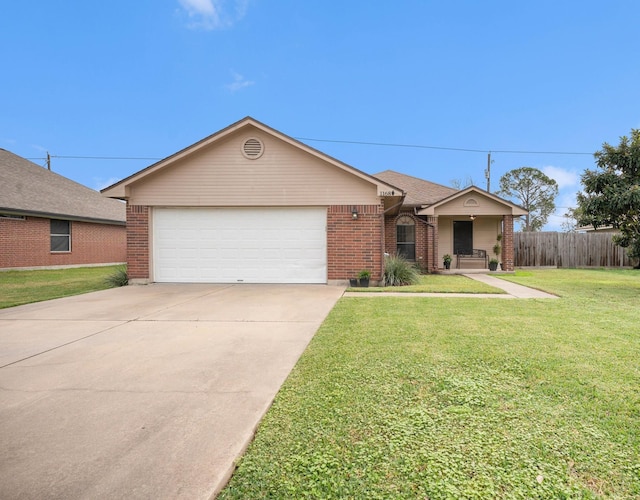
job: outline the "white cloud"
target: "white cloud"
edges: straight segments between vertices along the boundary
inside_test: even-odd
[[[178,0],[179,3],[183,10],[188,16],[189,20],[187,26],[192,29],[196,29],[213,30],[227,28],[244,17],[248,8],[248,0]]]
[[[557,182],[560,189],[576,186],[580,183],[580,175],[574,171],[553,166],[546,166],[541,169],[544,174],[553,179]]]
[[[254,81],[250,81],[244,78],[244,76],[234,71],[231,71],[234,81],[231,83],[224,86],[232,92],[236,92],[242,89],[250,86],[254,84]]]

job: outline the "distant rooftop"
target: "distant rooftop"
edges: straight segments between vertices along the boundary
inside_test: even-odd
[[[98,192],[42,167],[13,153],[0,148],[0,212],[18,215],[26,215],[98,222],[124,224],[126,220],[126,206],[122,202],[104,197]]]

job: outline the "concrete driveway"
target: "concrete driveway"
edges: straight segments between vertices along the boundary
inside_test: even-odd
[[[225,483],[234,467],[234,460],[243,452],[264,413],[317,329],[344,291],[341,287],[314,285],[156,285],[132,286],[0,310],[0,498],[211,498]]]

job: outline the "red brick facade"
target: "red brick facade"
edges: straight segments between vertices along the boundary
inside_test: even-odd
[[[150,279],[149,231],[149,207],[140,205],[131,205],[127,202],[127,229],[126,233],[127,251],[128,275],[130,279]]]
[[[397,250],[396,237],[396,224],[399,217],[404,216],[409,216],[415,221],[415,233],[416,245],[415,250],[416,262],[422,270],[431,272],[437,270],[437,263],[435,262],[434,251],[437,247],[437,227],[437,218],[433,217],[423,218],[416,216],[410,212],[402,212],[397,215],[386,217],[385,230],[385,252],[391,255],[395,254]]]
[[[377,281],[381,279],[383,266],[383,244],[384,218],[382,205],[360,205],[356,206],[332,206],[328,208],[327,225],[328,280],[344,280],[357,277],[358,273],[365,269],[371,271],[371,281]],[[353,219],[353,210],[357,211],[358,215],[357,219]]]
[[[514,217],[511,215],[505,215],[503,218],[502,239],[501,243],[502,249],[502,255],[501,255],[504,271],[514,271],[514,240],[513,236],[514,226]]]
[[[399,216],[408,215],[416,222],[416,260],[424,270],[431,272],[437,271],[438,227],[438,217],[422,218],[407,212],[394,216],[385,217],[383,205],[364,205],[352,206],[341,205],[329,207],[327,211],[327,237],[328,281],[345,280],[356,277],[361,270],[366,269],[372,272],[371,281],[379,281],[383,275],[383,253],[396,254],[396,222]],[[128,271],[130,279],[150,279],[150,206],[127,205],[127,253]],[[502,260],[506,270],[513,271],[513,216],[505,216],[504,220]],[[357,219],[353,218],[353,210],[357,211]]]
[[[51,252],[50,239],[51,230],[50,219],[27,216],[24,220],[8,218],[0,218],[0,268],[48,267],[53,266],[66,266],[126,262],[126,230],[124,226],[75,221],[71,221],[71,252]]]

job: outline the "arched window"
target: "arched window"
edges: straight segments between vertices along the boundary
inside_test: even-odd
[[[398,218],[396,222],[396,232],[397,254],[402,256],[408,260],[415,260],[415,222],[413,218],[405,215]]]

